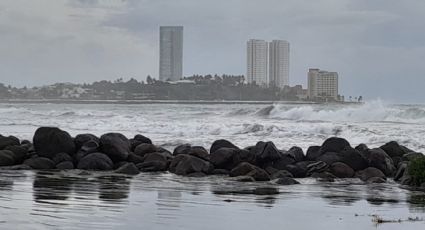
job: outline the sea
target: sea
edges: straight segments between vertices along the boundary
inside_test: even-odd
[[[240,229],[425,229],[425,192],[401,186],[391,180],[384,184],[365,184],[357,179],[346,179],[333,182],[321,182],[314,179],[299,179],[300,185],[279,186],[272,182],[243,183],[221,176],[211,176],[203,178],[187,178],[168,173],[142,173],[136,176],[122,176],[106,172],[88,172],[75,171],[61,172],[35,171],[0,171],[0,229]],[[242,148],[254,145],[259,141],[273,141],[278,148],[284,150],[298,145],[305,151],[311,145],[321,145],[326,138],[336,136],[345,138],[354,146],[363,143],[371,147],[378,147],[393,140],[415,151],[425,153],[425,105],[392,104],[378,100],[359,104],[306,104],[253,102],[249,103],[164,103],[0,103],[0,134],[31,140],[36,129],[41,126],[55,126],[67,131],[72,135],[87,133],[99,135],[110,132],[120,132],[130,138],[139,133],[151,138],[154,143],[171,151],[178,145],[188,143],[209,148],[214,140],[227,139]]]

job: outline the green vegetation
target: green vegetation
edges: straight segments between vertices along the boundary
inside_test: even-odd
[[[425,183],[425,157],[418,157],[420,158],[416,158],[410,162],[408,169],[408,171],[412,178],[413,185],[417,186],[421,186],[422,183]]]

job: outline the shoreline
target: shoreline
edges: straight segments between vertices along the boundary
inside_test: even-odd
[[[0,104],[9,104],[13,103],[20,104],[127,104],[131,105],[146,104],[257,104],[264,105],[283,104],[306,105],[328,104],[345,105],[361,105],[365,102],[324,102],[302,101],[232,101],[224,100],[220,101],[210,100],[93,100],[59,99],[0,99]]]

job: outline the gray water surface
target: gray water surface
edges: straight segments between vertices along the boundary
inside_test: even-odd
[[[270,182],[260,182],[250,183],[236,182],[227,177],[213,176],[202,178],[187,178],[167,173],[150,174],[144,173],[131,177],[106,173],[89,173],[80,171],[58,172],[0,171],[0,229],[168,229],[326,229],[424,229],[425,225],[423,221],[411,222],[374,224],[372,214],[388,219],[425,218],[425,193],[420,191],[409,191],[392,182],[378,185],[366,185],[356,179],[340,180],[333,183],[318,182],[314,179],[300,179],[301,185],[279,186]],[[279,193],[262,196],[264,190]]]

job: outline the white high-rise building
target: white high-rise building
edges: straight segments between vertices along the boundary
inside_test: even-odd
[[[263,40],[252,39],[247,42],[247,82],[250,83],[254,83],[254,82],[258,85],[266,87],[269,83],[267,69],[268,71],[268,43]]]
[[[275,86],[281,88],[285,86],[289,85],[289,66],[290,50],[290,46],[289,42],[282,40],[273,40],[269,45],[269,86]]]
[[[183,26],[160,26],[160,48],[159,79],[162,81],[176,81],[180,80],[183,76]]]
[[[326,100],[328,99],[332,99],[336,101],[338,100],[338,72],[333,72],[323,71],[319,69],[309,69],[308,76],[308,97],[313,100],[318,99],[322,99]]]

